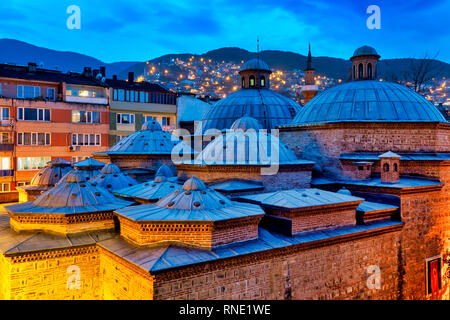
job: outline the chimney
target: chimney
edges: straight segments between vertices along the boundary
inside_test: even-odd
[[[36,72],[37,64],[32,62],[29,62],[28,65],[28,72],[33,73],[31,72]]]
[[[400,165],[399,161],[401,156],[390,151],[378,156],[380,160],[381,174],[381,183],[399,183],[400,170],[399,165]]]
[[[91,67],[84,67],[83,76],[86,77],[92,77],[92,74]]]
[[[101,66],[100,68],[100,72],[104,78],[105,76],[106,78],[106,70],[105,66]]]
[[[128,75],[128,81],[129,83],[133,83],[134,81],[134,72],[129,72]]]
[[[100,72],[98,69],[94,69],[93,72],[93,76],[95,79]]]
[[[117,80],[117,75],[113,75],[113,79],[112,77],[113,80]]]

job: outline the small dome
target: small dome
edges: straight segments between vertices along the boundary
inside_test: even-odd
[[[163,175],[159,175],[155,177],[153,181],[155,183],[159,183],[167,181],[167,177]]]
[[[246,116],[238,119],[232,124],[231,129],[234,130],[239,130],[246,131],[250,129],[257,131],[263,128],[261,126],[255,118],[250,117]]]
[[[99,187],[105,188],[111,191],[118,190],[135,185],[137,184],[136,180],[121,172],[119,167],[114,164],[110,163],[104,167],[98,175],[91,179],[91,183],[96,185]]]
[[[102,168],[101,173],[102,174],[116,174],[121,172],[120,168],[116,165],[112,163],[108,163]]]
[[[47,165],[57,167],[66,167],[71,165],[73,163],[69,161],[62,158],[57,158],[55,159],[48,162],[47,161]]]
[[[167,180],[167,177],[163,176],[157,176],[154,180],[143,183],[138,184],[133,186],[114,191],[114,194],[126,198],[132,198],[137,201],[142,202],[155,202],[173,192],[179,190],[183,187],[181,185]]]
[[[351,196],[352,195],[351,193],[347,188],[343,187],[341,189],[337,191],[337,193]]]
[[[405,86],[395,83],[382,81],[366,80],[364,81],[354,81],[335,86],[320,93],[304,106],[298,113],[293,122],[294,125],[301,124],[314,124],[332,122],[417,122],[446,122],[445,118],[433,104],[417,93]]]
[[[143,129],[135,132],[122,139],[109,149],[109,151],[98,153],[111,154],[127,154],[131,155],[138,154],[171,154],[175,146],[180,143],[179,138],[166,131],[162,131],[161,126],[155,121],[149,121],[143,125]],[[192,152],[192,149],[187,145],[182,145],[185,147],[181,150],[187,150]]]
[[[88,159],[83,160],[73,164],[74,167],[78,169],[83,169],[98,168],[102,168],[105,164],[106,163],[102,162],[96,160],[92,158],[88,158]]]
[[[355,50],[353,55],[352,58],[354,57],[361,56],[366,56],[370,55],[379,56],[376,50],[372,47],[365,45]]]
[[[163,131],[161,126],[158,121],[153,120],[149,120],[151,121],[147,121],[142,125],[141,130],[158,131]]]
[[[183,185],[183,190],[194,191],[205,190],[206,188],[206,186],[203,181],[202,181],[194,176],[193,177],[187,180]]]
[[[75,170],[71,170],[65,177],[65,181],[68,183],[75,183],[86,182],[86,179],[79,171]]]
[[[155,175],[156,177],[159,176],[172,177],[174,176],[172,171],[168,166],[163,164],[158,170]]]
[[[291,149],[278,138],[270,133],[257,131],[253,132],[235,131],[221,135],[208,144],[196,158],[193,163],[204,165],[253,165],[282,164],[292,164],[300,161]]]
[[[69,161],[69,165],[63,164],[51,164],[48,162],[46,167],[42,168],[39,172],[35,174],[30,183],[30,186],[37,187],[52,186],[56,184],[65,174],[71,170],[70,163]],[[26,189],[30,187],[27,185]]]
[[[57,185],[48,191],[39,196],[32,204],[34,208],[29,212],[38,211],[52,213],[58,213],[62,212],[71,213],[75,213],[99,211],[105,211],[123,207],[129,205],[129,202],[117,199],[109,192],[103,188],[98,187],[86,181],[82,174],[75,170],[67,176],[65,182]],[[44,207],[58,208],[60,209],[46,209],[47,211],[38,208]]]
[[[254,58],[256,59],[253,59],[249,60],[243,64],[240,70],[240,71],[251,70],[262,70],[271,72],[270,68],[263,60]]]

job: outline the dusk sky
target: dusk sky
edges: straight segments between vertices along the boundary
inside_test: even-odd
[[[383,58],[412,57],[423,57],[426,52],[433,55],[439,52],[438,59],[450,62],[450,41],[449,24],[450,1],[434,0],[423,1],[413,0],[388,1],[362,0],[345,1],[333,0],[320,1],[298,0],[147,0],[64,0],[60,1],[40,0],[0,0],[0,38],[11,38],[53,49],[83,53],[107,62],[124,61],[143,61],[170,53],[204,53],[210,50],[228,46],[239,47],[252,51],[256,50],[256,39],[259,34],[262,50],[268,49],[290,51],[306,54],[308,42],[310,40],[314,56],[328,56],[349,58],[357,47],[366,44],[375,47]],[[370,14],[365,13],[371,3],[381,7],[381,30],[369,30],[365,24]],[[81,10],[81,30],[69,30],[65,24],[69,15],[65,12],[69,5],[78,5]]]

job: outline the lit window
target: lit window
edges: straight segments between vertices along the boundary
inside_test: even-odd
[[[262,76],[260,78],[260,85],[261,87],[265,87],[265,78],[266,77]]]
[[[255,78],[254,76],[250,76],[249,79],[249,85],[250,87],[254,87],[255,85]]]

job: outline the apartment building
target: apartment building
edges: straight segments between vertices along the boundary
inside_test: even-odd
[[[127,80],[118,80],[116,76],[111,79],[107,79],[106,83],[110,88],[110,146],[114,145],[118,141],[129,134],[141,129],[142,124],[146,121],[151,120],[155,120],[159,122],[164,130],[171,131],[176,128],[177,120],[177,113],[176,94],[167,90],[161,86],[157,84],[144,81],[135,81],[133,72],[129,72]]]
[[[86,66],[82,73],[63,73],[59,71],[38,68],[35,63],[30,63],[26,66],[0,64],[0,191],[6,192],[15,190],[15,186],[27,184],[36,172],[52,159],[60,157],[72,161],[77,161],[90,156],[93,152],[107,151],[109,143],[109,90],[103,79],[104,69],[94,71]]]

